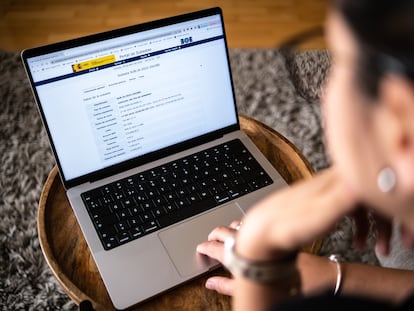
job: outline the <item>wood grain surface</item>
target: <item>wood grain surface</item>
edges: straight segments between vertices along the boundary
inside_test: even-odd
[[[15,51],[98,32],[136,24],[173,15],[180,14],[215,6],[222,6],[229,48],[266,48],[273,47],[295,34],[324,24],[325,17],[328,0],[204,0],[160,0],[154,1],[140,0],[0,0],[0,48],[11,51]],[[306,47],[320,49],[325,47],[323,41],[313,41]]]
[[[39,203],[38,218],[38,231],[41,247],[48,264],[60,284],[71,299],[77,304],[86,299],[91,301],[96,310],[111,310],[113,307],[83,235],[68,201],[58,173],[57,167],[54,166],[44,186]],[[314,171],[308,161],[303,156],[298,149],[281,135],[258,121],[244,116],[240,116],[241,129],[244,130],[289,184],[305,178],[311,178]],[[219,274],[228,275],[224,269],[219,269],[182,285],[137,306],[133,310],[230,310],[230,298],[205,289],[204,285],[207,277],[212,274]],[[315,241],[303,250],[316,254],[321,246],[322,241]]]

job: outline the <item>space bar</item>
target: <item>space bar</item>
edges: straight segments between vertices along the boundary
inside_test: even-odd
[[[212,198],[207,199],[182,208],[178,209],[173,212],[159,218],[158,217],[158,222],[161,228],[168,226],[183,220],[200,213],[208,210],[218,205],[218,203]]]

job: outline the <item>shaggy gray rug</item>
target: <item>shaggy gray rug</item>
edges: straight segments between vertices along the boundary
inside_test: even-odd
[[[72,303],[57,283],[44,260],[38,240],[36,226],[37,206],[42,186],[54,164],[53,158],[20,61],[19,54],[0,51],[0,155],[1,159],[0,190],[0,300],[1,310],[76,310],[76,305]],[[282,53],[277,50],[243,49],[235,49],[230,51],[232,69],[239,112],[256,118],[283,134],[301,150],[316,170],[320,170],[329,166],[325,153],[321,123],[320,106],[321,89],[330,63],[329,55],[323,51],[302,52],[297,54]],[[356,253],[351,244],[351,222],[347,218],[325,241],[321,252],[322,256],[332,252],[341,253],[347,260],[377,263],[375,255],[370,247],[365,251]]]

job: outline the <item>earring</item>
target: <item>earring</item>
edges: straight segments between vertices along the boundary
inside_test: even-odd
[[[379,188],[381,192],[386,193],[387,193],[394,189],[394,188],[396,184],[396,176],[395,171],[388,167],[384,167],[379,173],[377,179],[377,183]]]

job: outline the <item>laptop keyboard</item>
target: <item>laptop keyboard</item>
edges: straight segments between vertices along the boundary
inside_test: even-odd
[[[215,207],[233,199],[273,183],[272,180],[253,157],[240,140],[236,139],[231,141],[185,157],[86,192],[81,195],[96,229],[105,250],[111,249]]]

